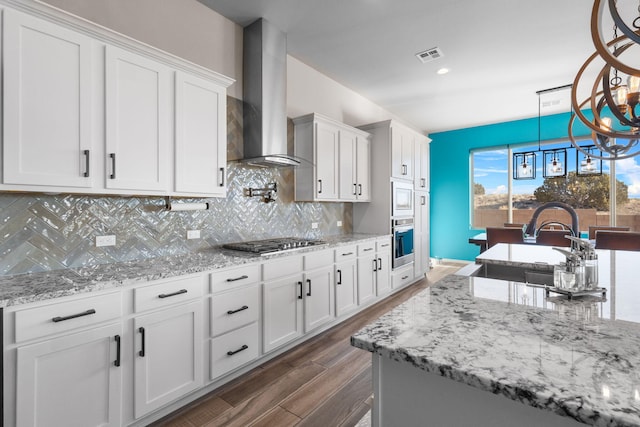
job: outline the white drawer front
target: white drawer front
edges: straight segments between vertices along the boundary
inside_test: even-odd
[[[392,276],[392,286],[394,290],[405,285],[413,281],[414,278],[413,273],[413,266],[409,266],[412,268],[406,269],[401,270],[403,271],[394,272]]]
[[[376,247],[377,251],[390,251],[391,249],[391,239],[390,237],[382,239],[378,239],[376,242]]]
[[[373,255],[375,252],[376,244],[375,240],[370,242],[358,244],[358,256],[362,256]]]
[[[260,280],[260,264],[255,264],[229,269],[216,271],[211,274],[211,292],[214,293],[234,288],[252,283],[258,283]]]
[[[287,256],[285,257],[266,261],[263,265],[263,281],[269,281],[278,278],[288,276],[302,272],[302,256]]]
[[[220,294],[214,295],[211,300],[211,333],[213,337],[230,331],[244,325],[257,321],[259,317],[260,291],[259,284]]]
[[[17,311],[15,314],[16,342],[42,337],[92,325],[111,320],[120,318],[122,314],[122,300],[120,290],[112,293],[50,304],[45,306]]]
[[[334,250],[324,250],[322,251],[316,251],[308,253],[304,255],[304,269],[307,271],[319,268],[323,268],[334,263]]]
[[[350,246],[343,246],[335,249],[335,263],[350,259],[357,257],[357,245],[352,245]]]
[[[227,373],[255,359],[259,356],[259,332],[258,323],[253,323],[235,331],[228,333],[217,338],[212,339],[210,344],[211,356],[211,379],[214,379]]]
[[[201,297],[203,294],[203,282],[205,275],[200,274],[191,276],[167,280],[162,280],[151,285],[139,287],[134,290],[134,306],[135,312],[139,312],[163,307]]]

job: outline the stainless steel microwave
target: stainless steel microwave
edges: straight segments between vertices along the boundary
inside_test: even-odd
[[[392,217],[413,217],[414,213],[413,198],[413,184],[404,182],[394,181],[391,182],[392,204]]]

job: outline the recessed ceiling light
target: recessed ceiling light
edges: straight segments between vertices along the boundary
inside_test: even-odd
[[[442,75],[447,74],[450,70],[447,68],[441,68],[437,70],[437,74]]]

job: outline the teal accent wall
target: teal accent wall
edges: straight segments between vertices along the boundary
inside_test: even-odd
[[[479,247],[468,243],[468,239],[484,230],[471,228],[470,172],[470,150],[478,148],[495,147],[528,143],[538,143],[538,117],[528,119],[431,134],[430,155],[431,205],[430,211],[431,227],[431,257],[464,260],[474,260],[479,253]],[[568,113],[542,117],[540,123],[540,139],[544,141],[564,138],[568,137],[567,128],[570,116]],[[574,134],[588,135],[587,128],[583,125],[576,125]]]

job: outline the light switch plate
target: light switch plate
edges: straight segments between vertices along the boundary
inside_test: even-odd
[[[316,222],[312,222],[311,224],[311,228],[313,229],[317,229],[318,227],[318,223]]]
[[[337,227],[342,227],[342,221],[338,220],[337,223]]]
[[[96,236],[96,240],[95,241],[96,247],[116,246],[116,236],[114,235],[105,235],[103,236]]]
[[[199,230],[187,230],[187,239],[199,239],[201,236],[201,231]]]

